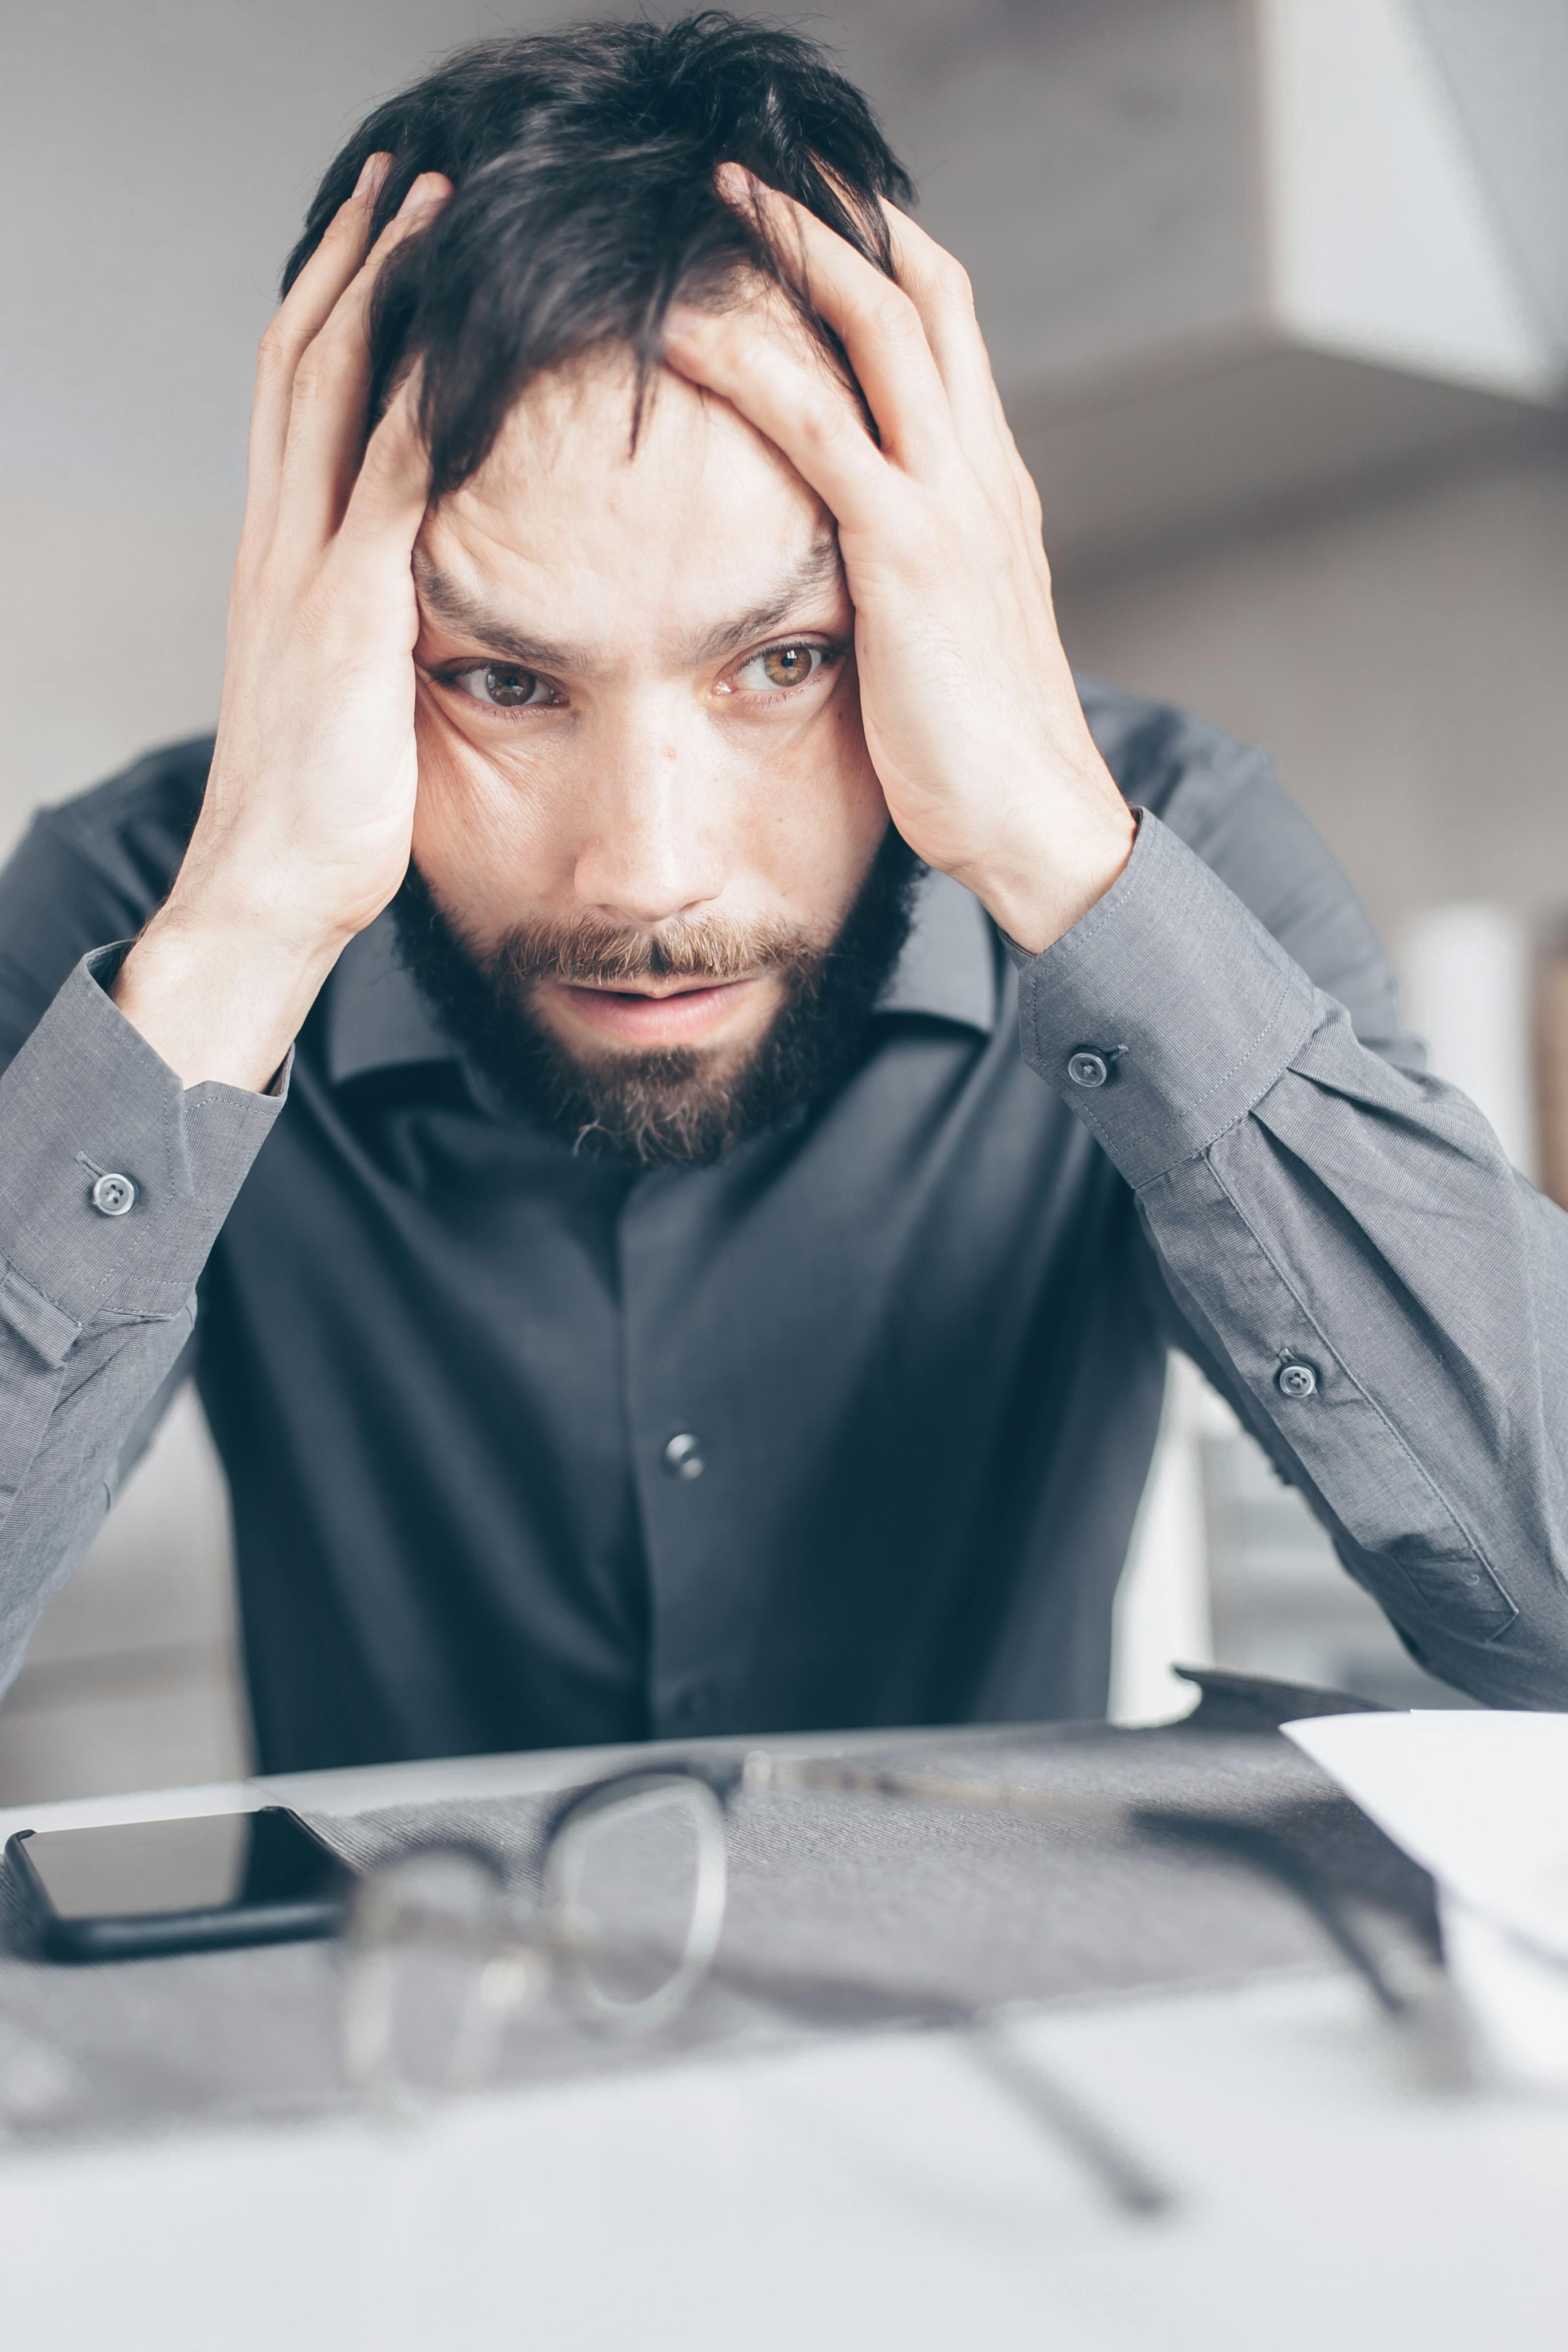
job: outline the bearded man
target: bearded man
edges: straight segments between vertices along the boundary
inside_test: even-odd
[[[1093,1715],[1106,1705],[1111,1604],[1152,1446],[1170,1344],[1198,1359],[1424,1664],[1493,1703],[1558,1706],[1568,1697],[1563,1373],[1568,1347],[1568,1221],[1517,1178],[1474,1108],[1423,1074],[1374,941],[1335,866],[1257,757],[1190,718],[1073,680],[1056,630],[1037,499],[1005,423],[963,274],[909,218],[910,186],[863,100],[804,39],[716,15],[499,42],[460,55],[368,119],[329,169],[262,346],[219,728],[41,817],[0,884],[1,1664],[14,1673],[37,1612],[76,1561],[175,1382],[193,1369],[232,1489],[245,1647],[261,1764],[272,1769],[691,1733]]]

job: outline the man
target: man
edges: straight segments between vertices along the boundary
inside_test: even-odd
[[[898,208],[908,186],[860,99],[797,37],[712,16],[500,43],[462,56],[370,118],[329,171],[262,349],[217,741],[174,749],[39,820],[3,882],[0,1297],[5,1392],[0,1620],[8,1672],[190,1357],[232,1487],[247,1664],[262,1763],[273,1769],[673,1733],[1097,1713],[1105,1702],[1110,1604],[1154,1436],[1168,1336],[1196,1355],[1421,1659],[1489,1701],[1559,1706],[1568,1695],[1563,1414],[1568,1222],[1515,1177],[1472,1107],[1421,1074],[1376,948],[1340,875],[1257,759],[1182,715],[1074,687],[1055,628],[1037,499],[1005,424],[962,272]]]

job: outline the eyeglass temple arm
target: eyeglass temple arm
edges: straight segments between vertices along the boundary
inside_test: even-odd
[[[926,1987],[903,1987],[778,1968],[749,1966],[731,1958],[716,1963],[714,1976],[730,1990],[769,2003],[820,2027],[826,2008],[837,2025],[900,2024],[950,2032],[968,2060],[1026,2114],[1032,2125],[1082,2166],[1115,2206],[1138,2218],[1154,2218],[1181,2202],[1177,2192],[1075,2093],[1068,2091],[1035,2053],[1019,2050],[1011,2028],[1028,2012],[1022,2007],[986,2010]]]
[[[839,1759],[777,1758],[760,1752],[746,1759],[742,1783],[748,1790],[784,1787],[866,1794],[968,1811],[998,1811],[1061,1822],[1117,1822],[1162,1836],[1230,1853],[1269,1876],[1301,1905],[1366,1985],[1380,2009],[1392,2019],[1405,2018],[1412,2005],[1390,1979],[1325,1875],[1285,1841],[1259,1825],[1185,1814],[1084,1793],[1031,1790],[1002,1782],[854,1765]]]
[[[1296,1899],[1366,1986],[1377,2006],[1391,2020],[1403,2022],[1411,2013],[1412,2002],[1394,1984],[1324,1874],[1280,1836],[1258,1825],[1144,1808],[1132,1814],[1134,1824],[1161,1837],[1230,1853],[1250,1864]]]
[[[1049,1820],[1108,1822],[1127,1821],[1131,1809],[1125,1801],[1090,1793],[1035,1790],[1002,1781],[858,1765],[841,1759],[778,1756],[759,1749],[745,1757],[740,1785],[748,1795],[784,1789],[876,1796],[964,1811],[994,1811],[1032,1815]]]
[[[1126,2140],[1058,2079],[1034,2053],[1024,2054],[1012,2042],[1007,2011],[975,2012],[962,2035],[962,2044],[975,2065],[1097,2179],[1111,2201],[1131,2216],[1152,2220],[1169,2211],[1181,2201],[1173,2189],[1134,2152]]]

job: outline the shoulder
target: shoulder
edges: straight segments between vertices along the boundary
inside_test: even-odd
[[[0,875],[0,1055],[7,1057],[26,1036],[80,957],[93,948],[134,936],[162,901],[177,869],[199,809],[213,747],[210,737],[155,750],[102,784],[37,814]]]
[[[1282,790],[1271,756],[1181,708],[1152,702],[1092,680],[1078,681],[1086,715],[1101,753],[1129,803],[1150,810],[1215,872],[1323,991],[1345,1006],[1362,1042],[1404,1066],[1419,1066],[1421,1051],[1402,1031],[1392,974],[1380,943],[1343,871],[1311,824]]]

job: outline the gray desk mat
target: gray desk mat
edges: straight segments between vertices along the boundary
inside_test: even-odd
[[[719,1970],[676,2035],[653,2043],[605,2038],[551,2006],[510,2028],[500,2071],[508,2083],[552,2082],[655,2064],[697,2049],[739,2053],[901,2022],[941,2023],[946,2004],[1102,1999],[1159,1989],[1214,1987],[1341,1964],[1318,1919],[1284,1885],[1241,1856],[1160,1826],[1215,1822],[1262,1831],[1305,1861],[1373,1938],[1433,1941],[1431,1884],[1277,1731],[1281,1717],[1327,1709],[1322,1696],[1211,1675],[1198,1713],[1175,1727],[1038,1726],[899,1735],[857,1762],[1000,1779],[1061,1797],[1063,1820],[939,1810],[882,1798],[783,1792],[740,1800],[731,1823],[731,1893]],[[0,2134],[13,2145],[327,2113],[348,2107],[338,2055],[340,1961],[331,1944],[307,1944],[85,1968],[50,1966],[29,1954],[13,1906],[0,1955]],[[545,1799],[513,1798],[311,1818],[336,1848],[362,1866],[414,1842],[445,1835],[482,1843],[525,1883],[537,1865]]]

